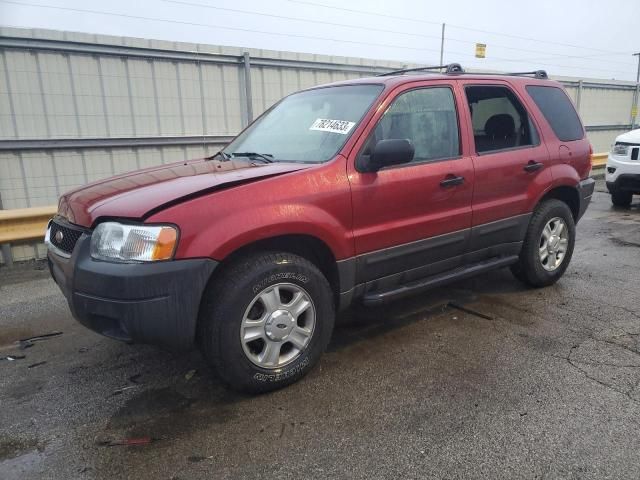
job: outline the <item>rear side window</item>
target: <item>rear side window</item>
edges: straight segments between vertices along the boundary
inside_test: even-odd
[[[539,143],[537,132],[534,127],[525,108],[512,91],[506,87],[498,86],[481,86],[469,86],[465,88],[468,103],[472,119],[473,131],[477,153],[492,152],[535,145]]]
[[[541,111],[559,140],[567,142],[582,139],[584,136],[584,131],[578,116],[571,102],[563,90],[557,87],[541,86],[530,86],[525,87],[527,91]]]

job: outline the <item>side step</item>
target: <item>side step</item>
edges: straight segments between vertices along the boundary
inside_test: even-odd
[[[516,263],[519,260],[517,254],[512,256],[502,257],[489,260],[468,266],[462,267],[430,277],[401,285],[391,290],[370,292],[365,294],[362,301],[365,306],[378,306],[391,301],[444,285],[451,282],[468,278],[489,271]]]

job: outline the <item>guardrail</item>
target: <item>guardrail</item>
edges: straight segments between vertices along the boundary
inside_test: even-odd
[[[11,243],[31,240],[43,239],[48,221],[57,212],[57,206],[52,206],[29,208],[6,210],[0,210],[0,243],[3,260],[5,265],[10,266],[13,264],[13,259],[10,246]]]
[[[7,210],[0,210],[0,245],[4,245],[2,251],[5,264],[11,264],[12,262],[10,251],[7,244],[23,241],[42,239],[44,236],[48,220],[55,215],[58,208],[54,205],[50,206]],[[591,160],[593,168],[603,168],[606,164],[608,153],[600,153],[591,155]]]
[[[604,168],[606,165],[607,160],[608,156],[608,153],[596,153],[598,154],[593,154],[591,155],[591,159],[592,167],[595,168]]]
[[[0,210],[0,244],[42,238],[44,238],[46,228],[48,220],[55,215],[57,208],[56,206],[41,207],[6,210]]]

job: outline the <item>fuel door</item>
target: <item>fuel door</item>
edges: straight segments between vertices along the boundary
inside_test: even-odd
[[[571,162],[573,153],[572,152],[570,148],[566,145],[560,145],[559,148],[559,157],[562,162],[566,164],[568,164]]]

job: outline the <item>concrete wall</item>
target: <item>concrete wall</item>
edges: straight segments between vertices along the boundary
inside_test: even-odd
[[[287,94],[314,85],[375,74],[405,66],[399,62],[214,46],[43,30],[0,28],[0,198],[5,209],[55,204],[61,193],[87,182],[134,169],[212,154],[256,116]],[[634,86],[628,82],[608,82],[561,78],[580,110],[596,152],[607,150],[615,136],[627,130]],[[14,255],[17,260],[33,257],[35,246],[14,246]]]

